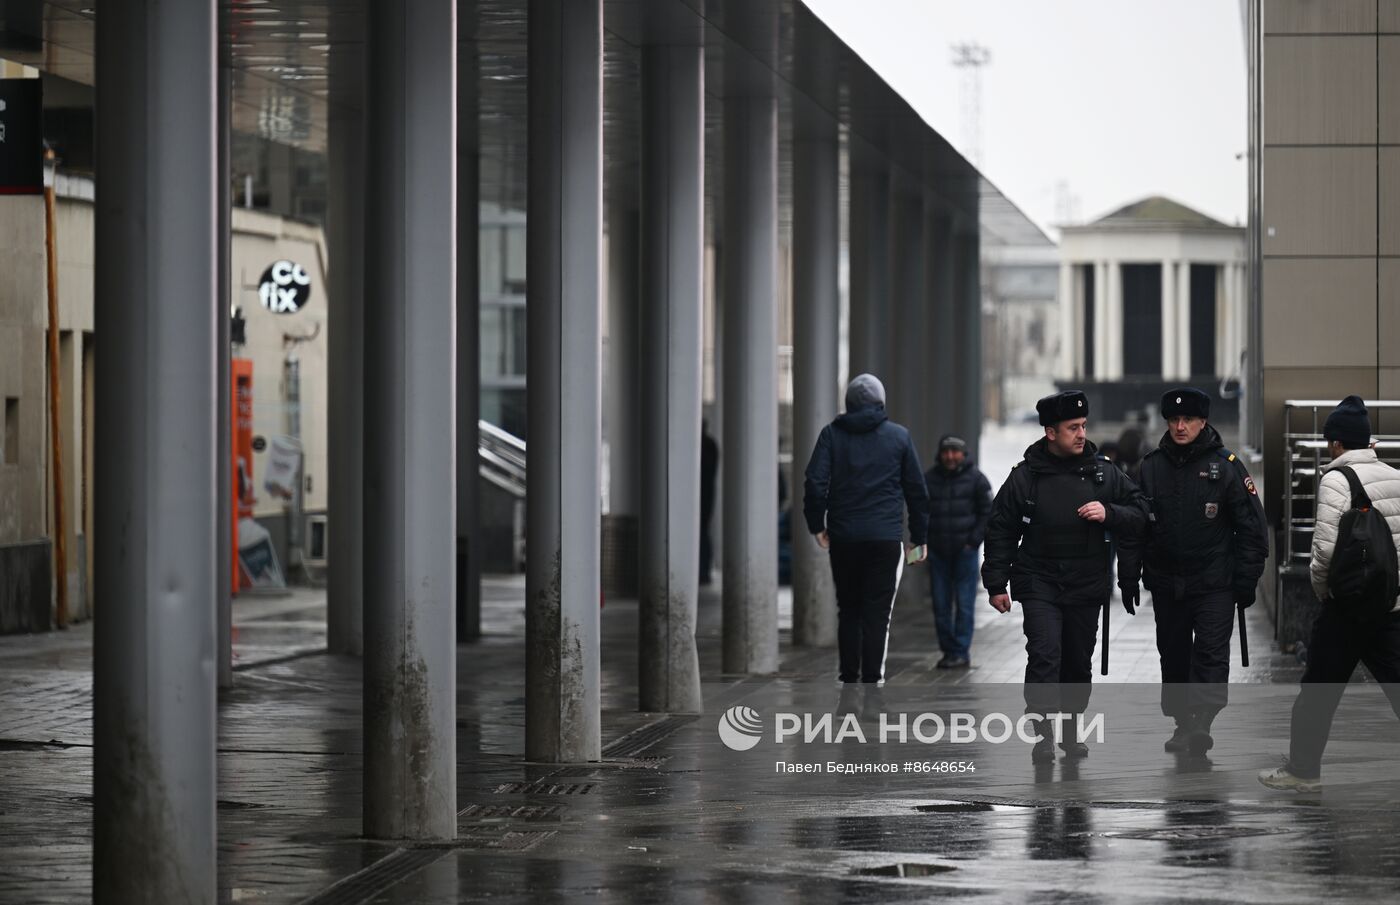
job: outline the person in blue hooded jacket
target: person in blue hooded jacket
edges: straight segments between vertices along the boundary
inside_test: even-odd
[[[851,380],[846,391],[846,412],[822,429],[805,472],[804,513],[808,528],[821,547],[829,549],[838,605],[839,679],[844,683],[883,683],[891,610],[906,556],[916,563],[925,560],[928,519],[928,496],[917,452],[907,429],[887,418],[884,387],[874,375],[862,374]],[[904,517],[908,510],[909,549],[904,546]]]

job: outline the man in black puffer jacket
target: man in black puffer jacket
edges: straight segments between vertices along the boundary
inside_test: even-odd
[[[1025,677],[1026,712],[1044,717],[1055,713],[1082,714],[1088,702],[1099,614],[1107,606],[1111,590],[1108,576],[1109,532],[1121,542],[1141,535],[1147,520],[1146,505],[1138,488],[1117,467],[1101,456],[1085,436],[1089,402],[1081,391],[1065,391],[1041,399],[1036,406],[1045,435],[1028,449],[997,494],[986,536],[982,578],[993,608],[1009,613],[1013,598],[1021,603],[1028,659]],[[1039,721],[1040,739],[1031,753],[1035,764],[1055,761],[1051,720]],[[1089,749],[1072,732],[1076,723],[1061,727],[1066,757],[1086,757]]]
[[[1214,744],[1210,731],[1213,719],[1227,703],[1231,640],[1237,611],[1252,605],[1269,550],[1265,515],[1249,472],[1236,455],[1224,448],[1219,433],[1208,422],[1210,397],[1195,388],[1184,387],[1168,391],[1161,399],[1161,412],[1169,427],[1157,447],[1144,457],[1138,479],[1152,512],[1146,533],[1139,540],[1125,539],[1119,581],[1125,607],[1131,614],[1138,595],[1138,571],[1152,596],[1162,676],[1161,705],[1163,714],[1174,719],[1176,727],[1165,747],[1168,752],[1206,753]]]
[[[972,461],[966,458],[967,444],[962,438],[949,434],[940,439],[937,464],[924,475],[929,497],[929,553],[931,594],[937,634],[943,656],[937,664],[938,668],[970,667],[970,646],[973,634],[974,606],[978,583],[977,553],[985,535],[992,499],[990,482]]]
[[[845,683],[883,683],[890,614],[905,560],[904,517],[907,508],[912,557],[915,562],[924,560],[928,513],[927,491],[912,439],[905,428],[887,419],[884,387],[874,375],[862,374],[850,381],[846,395],[846,412],[821,431],[805,473],[804,518],[821,547],[829,549],[838,604],[840,680]]]

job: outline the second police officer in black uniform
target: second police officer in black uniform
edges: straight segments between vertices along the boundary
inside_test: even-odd
[[[1161,400],[1161,413],[1169,426],[1158,447],[1143,459],[1138,480],[1151,508],[1147,532],[1135,543],[1130,541],[1121,557],[1119,583],[1125,608],[1132,613],[1138,598],[1138,574],[1152,597],[1162,676],[1161,705],[1163,714],[1174,719],[1177,727],[1165,746],[1167,751],[1202,754],[1214,745],[1210,732],[1213,719],[1227,702],[1230,647],[1236,611],[1252,605],[1268,551],[1266,521],[1252,478],[1237,456],[1224,448],[1219,434],[1208,422],[1210,398],[1194,387],[1168,390]]]
[[[995,498],[986,534],[982,578],[993,608],[1008,613],[1013,598],[1021,603],[1028,658],[1024,689],[1028,714],[1082,714],[1088,702],[1099,616],[1110,596],[1108,533],[1119,539],[1140,535],[1146,523],[1146,507],[1136,486],[1084,437],[1089,402],[1081,391],[1065,391],[1039,400],[1037,410],[1045,435],[1026,450],[1024,461],[1015,467]],[[1054,761],[1054,727],[1044,720],[1037,728],[1041,737],[1031,752],[1034,764]],[[1067,757],[1085,757],[1089,751],[1074,733],[1075,719],[1062,723],[1060,744]]]

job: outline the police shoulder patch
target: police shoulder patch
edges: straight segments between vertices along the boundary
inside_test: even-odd
[[[1253,495],[1257,495],[1257,490],[1251,476],[1246,473],[1244,479],[1244,483],[1247,491]]]

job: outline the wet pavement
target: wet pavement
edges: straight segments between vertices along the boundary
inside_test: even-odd
[[[1400,875],[1400,728],[1373,684],[1351,688],[1327,763],[1325,795],[1308,800],[1266,792],[1252,780],[1283,748],[1298,664],[1267,650],[1270,626],[1252,610],[1253,667],[1241,671],[1236,652],[1231,707],[1217,724],[1218,747],[1206,758],[1174,758],[1159,747],[1169,728],[1157,711],[1151,607],[1133,618],[1114,612],[1111,675],[1093,694],[1109,730],[1087,758],[1034,769],[1021,742],[918,745],[776,737],[783,711],[844,725],[831,650],[791,650],[784,630],[781,672],[771,679],[728,678],[719,672],[719,599],[711,589],[703,596],[699,634],[707,714],[691,718],[636,713],[635,602],[610,600],[604,609],[604,762],[563,767],[523,763],[523,580],[488,578],[484,639],[458,650],[459,837],[451,846],[405,846],[362,839],[359,661],[313,652],[324,644],[324,603],[318,592],[237,601],[237,685],[220,703],[218,819],[220,901],[434,903],[468,901],[769,902],[977,900],[983,902],[1337,902],[1393,899]],[[0,903],[81,902],[91,897],[91,626],[52,635],[0,638]],[[896,610],[885,689],[852,719],[872,738],[891,714],[1019,712],[1024,655],[1018,615],[1000,616],[980,602],[971,670],[938,670],[932,620],[915,575]],[[730,707],[750,707],[763,723],[762,738],[742,752],[721,744],[716,722]],[[821,773],[780,773],[778,762],[820,766]],[[976,772],[937,772],[957,763],[974,764]]]

